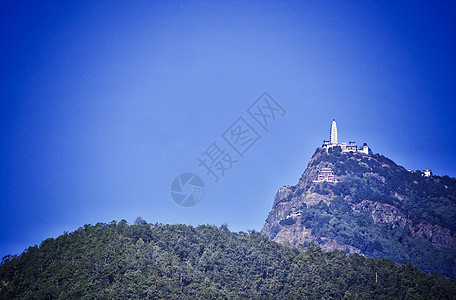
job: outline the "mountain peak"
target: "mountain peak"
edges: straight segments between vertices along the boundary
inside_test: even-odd
[[[419,172],[410,172],[390,159],[380,154],[374,154],[370,151],[349,151],[340,147],[341,143],[333,144],[324,144],[317,148],[309,162],[306,169],[296,185],[280,187],[274,199],[273,207],[265,223],[262,233],[283,244],[304,247],[311,242],[317,243],[325,250],[341,249],[351,253],[357,253],[368,256],[378,256],[388,258],[399,263],[413,263],[425,271],[456,277],[456,268],[445,262],[456,258],[456,222],[453,218],[456,213],[456,180],[447,176],[442,177],[438,176],[427,177]]]

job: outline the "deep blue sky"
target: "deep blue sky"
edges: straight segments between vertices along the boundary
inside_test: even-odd
[[[1,107],[0,257],[8,253],[20,253],[29,246],[87,224],[125,219],[131,222],[139,215],[149,222],[228,225],[233,230],[261,229],[278,187],[296,183],[314,151],[329,134],[330,121],[335,118],[338,123],[340,141],[367,142],[372,149],[411,169],[432,169],[434,174],[456,176],[456,13],[453,1],[254,1],[247,2],[97,1],[4,1],[0,1],[0,91]],[[217,184],[198,165],[196,158],[240,116],[247,118],[246,110],[266,90],[288,113],[271,124],[269,132],[258,130],[262,137]],[[207,189],[203,201],[193,208],[182,208],[171,200],[169,192],[171,181],[181,172],[195,172],[205,181]]]

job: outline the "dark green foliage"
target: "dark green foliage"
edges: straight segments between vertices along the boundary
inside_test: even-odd
[[[280,232],[281,228],[279,225],[275,224],[274,224],[271,229],[271,232],[269,238],[274,239],[276,235]]]
[[[449,249],[437,250],[425,241],[413,238],[408,229],[385,224],[378,225],[374,223],[372,217],[366,213],[355,213],[351,211],[349,204],[340,197],[336,197],[329,207],[322,202],[309,208],[303,207],[302,211],[301,224],[312,231],[312,235],[318,238],[325,237],[336,240],[339,244],[350,245],[359,249],[366,255],[372,257],[384,257],[399,263],[404,263],[411,262],[415,265],[419,266],[421,270],[431,273],[442,274],[452,278],[456,277],[456,251]]]
[[[292,218],[287,218],[282,220],[278,223],[281,225],[292,225],[296,223],[296,220]]]
[[[456,293],[456,282],[443,277],[426,275],[410,265],[401,266],[385,259],[368,259],[358,255],[348,256],[343,251],[322,252],[318,246],[310,245],[305,252],[280,245],[254,231],[235,233],[230,232],[226,226],[197,226],[148,224],[140,218],[134,225],[128,226],[125,221],[83,227],[72,233],[46,240],[38,247],[31,247],[19,256],[5,258],[0,268],[0,299],[7,299],[304,299],[327,299],[331,298],[366,299],[452,299]]]
[[[445,176],[424,177],[421,172],[409,172],[386,157],[380,154],[376,154],[368,156],[360,154],[344,153],[340,155],[331,154],[321,151],[312,165],[316,165],[322,162],[327,162],[333,169],[337,178],[344,177],[343,181],[328,187],[337,195],[350,196],[352,201],[356,203],[365,200],[370,200],[393,205],[408,216],[416,224],[424,221],[444,227],[456,232],[456,186],[456,179]],[[403,195],[407,200],[401,200],[395,195]],[[328,194],[326,188],[322,194]]]
[[[339,146],[334,146],[336,147],[332,147],[328,149],[328,153],[335,155],[340,155],[342,152],[342,148]]]
[[[424,177],[418,172],[412,173],[397,165],[391,160],[379,154],[375,154],[370,161],[367,156],[361,156],[363,165],[354,159],[349,159],[345,155],[345,163],[342,158],[337,161],[334,168],[336,175],[349,175],[340,186],[331,187],[336,195],[351,196],[356,203],[362,200],[371,200],[393,205],[410,218],[414,223],[427,222],[444,227],[456,232],[456,192],[456,179],[445,176]],[[402,195],[407,200],[400,200],[396,195]]]
[[[369,212],[355,213],[351,210],[351,206],[365,200],[392,205],[405,215],[413,224],[426,223],[437,225],[450,229],[451,233],[456,233],[456,179],[445,176],[424,177],[420,172],[409,172],[381,154],[367,155],[356,153],[328,153],[320,151],[311,166],[329,166],[335,171],[337,184],[315,183],[311,186],[311,191],[323,195],[333,194],[337,196],[332,202],[330,208],[317,206],[303,210],[302,225],[311,230],[317,238],[326,237],[336,240],[340,244],[351,245],[361,250],[365,255],[385,257],[400,263],[412,262],[422,270],[431,273],[435,272],[449,277],[456,278],[456,250],[448,249],[435,249],[429,242],[413,238],[409,229],[385,224],[374,224]]]
[[[316,183],[313,187],[312,185],[312,192],[314,192],[323,195],[327,195],[331,193],[331,189],[333,188],[334,184],[335,183],[325,182],[321,182],[317,184]]]

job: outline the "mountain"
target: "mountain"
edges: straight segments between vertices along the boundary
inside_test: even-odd
[[[34,246],[18,256],[4,257],[0,267],[0,299],[311,299],[454,299],[456,294],[456,279],[449,280],[442,276],[427,275],[411,265],[399,265],[385,259],[366,258],[357,254],[349,255],[344,251],[323,252],[317,245],[310,244],[304,252],[296,248],[283,246],[254,231],[234,233],[229,231],[227,226],[198,226],[150,224],[139,218],[130,226],[124,220],[107,224],[86,225],[71,233],[66,233],[56,238],[43,241],[39,247]]]
[[[339,147],[329,147],[324,145],[317,149],[308,164],[307,168],[296,185],[280,187],[275,197],[272,209],[267,218],[262,233],[281,244],[304,247],[310,242],[318,243],[325,250],[340,249],[350,253],[358,253],[368,257],[384,257],[403,264],[412,263],[425,272],[441,274],[456,279],[456,179],[445,176],[427,176],[423,173],[409,171],[381,154],[373,154],[370,150],[364,154],[359,151],[344,151]]]

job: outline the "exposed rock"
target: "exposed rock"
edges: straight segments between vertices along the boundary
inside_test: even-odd
[[[333,192],[336,185],[352,181],[354,177],[359,181],[375,182],[379,185],[386,185],[391,178],[398,180],[406,176],[411,176],[402,166],[398,166],[392,161],[381,155],[375,154],[366,155],[358,153],[338,154],[328,154],[323,148],[318,148],[310,160],[305,171],[295,186],[282,186],[277,192],[274,199],[273,207],[266,220],[262,233],[283,244],[297,246],[311,242],[317,242],[324,250],[341,249],[351,253],[364,253],[353,245],[341,244],[332,238],[325,236],[316,237],[312,234],[312,230],[304,226],[301,222],[301,214],[304,206],[308,208],[316,205],[322,202],[331,207],[334,198],[342,199],[350,208],[353,213],[361,213],[371,215],[374,224],[381,226],[386,223],[388,229],[402,228],[410,230],[410,235],[430,243],[434,248],[439,249],[449,248],[456,249],[456,235],[451,230],[438,225],[427,222],[414,222],[403,212],[394,205],[369,199],[354,201],[354,195],[358,192],[348,185],[339,197]],[[324,182],[315,182],[320,168],[333,168],[338,183]],[[385,195],[390,204],[395,199],[403,203],[410,203],[410,195],[405,193],[401,190],[391,191],[391,195]],[[420,179],[410,177],[410,187],[415,186]],[[447,185],[433,179],[432,183],[438,184],[444,190]],[[375,197],[382,197],[381,193]]]
[[[450,230],[437,225],[433,225],[428,223],[420,223],[416,226],[414,226],[413,222],[395,207],[391,205],[365,200],[360,203],[352,206],[352,210],[356,212],[364,211],[368,211],[371,215],[375,224],[380,224],[384,223],[389,225],[393,228],[398,227],[405,228],[407,227],[411,232],[413,237],[428,241],[432,243],[432,246],[438,249],[442,249],[447,248],[456,249],[456,234],[451,234]]]
[[[396,198],[401,201],[409,201],[409,197],[408,197],[397,192],[396,191],[394,195],[395,197]]]
[[[449,229],[440,227],[441,226],[421,223],[416,226],[410,226],[410,230],[411,230],[414,237],[422,239],[431,242],[434,247],[438,249],[442,249],[447,248],[456,249],[456,234],[452,234]]]
[[[368,211],[371,215],[375,224],[380,224],[385,223],[389,225],[393,228],[398,227],[404,228],[411,223],[404,214],[400,212],[397,208],[391,205],[365,200],[360,203],[352,206],[352,210],[356,212],[364,211]]]

